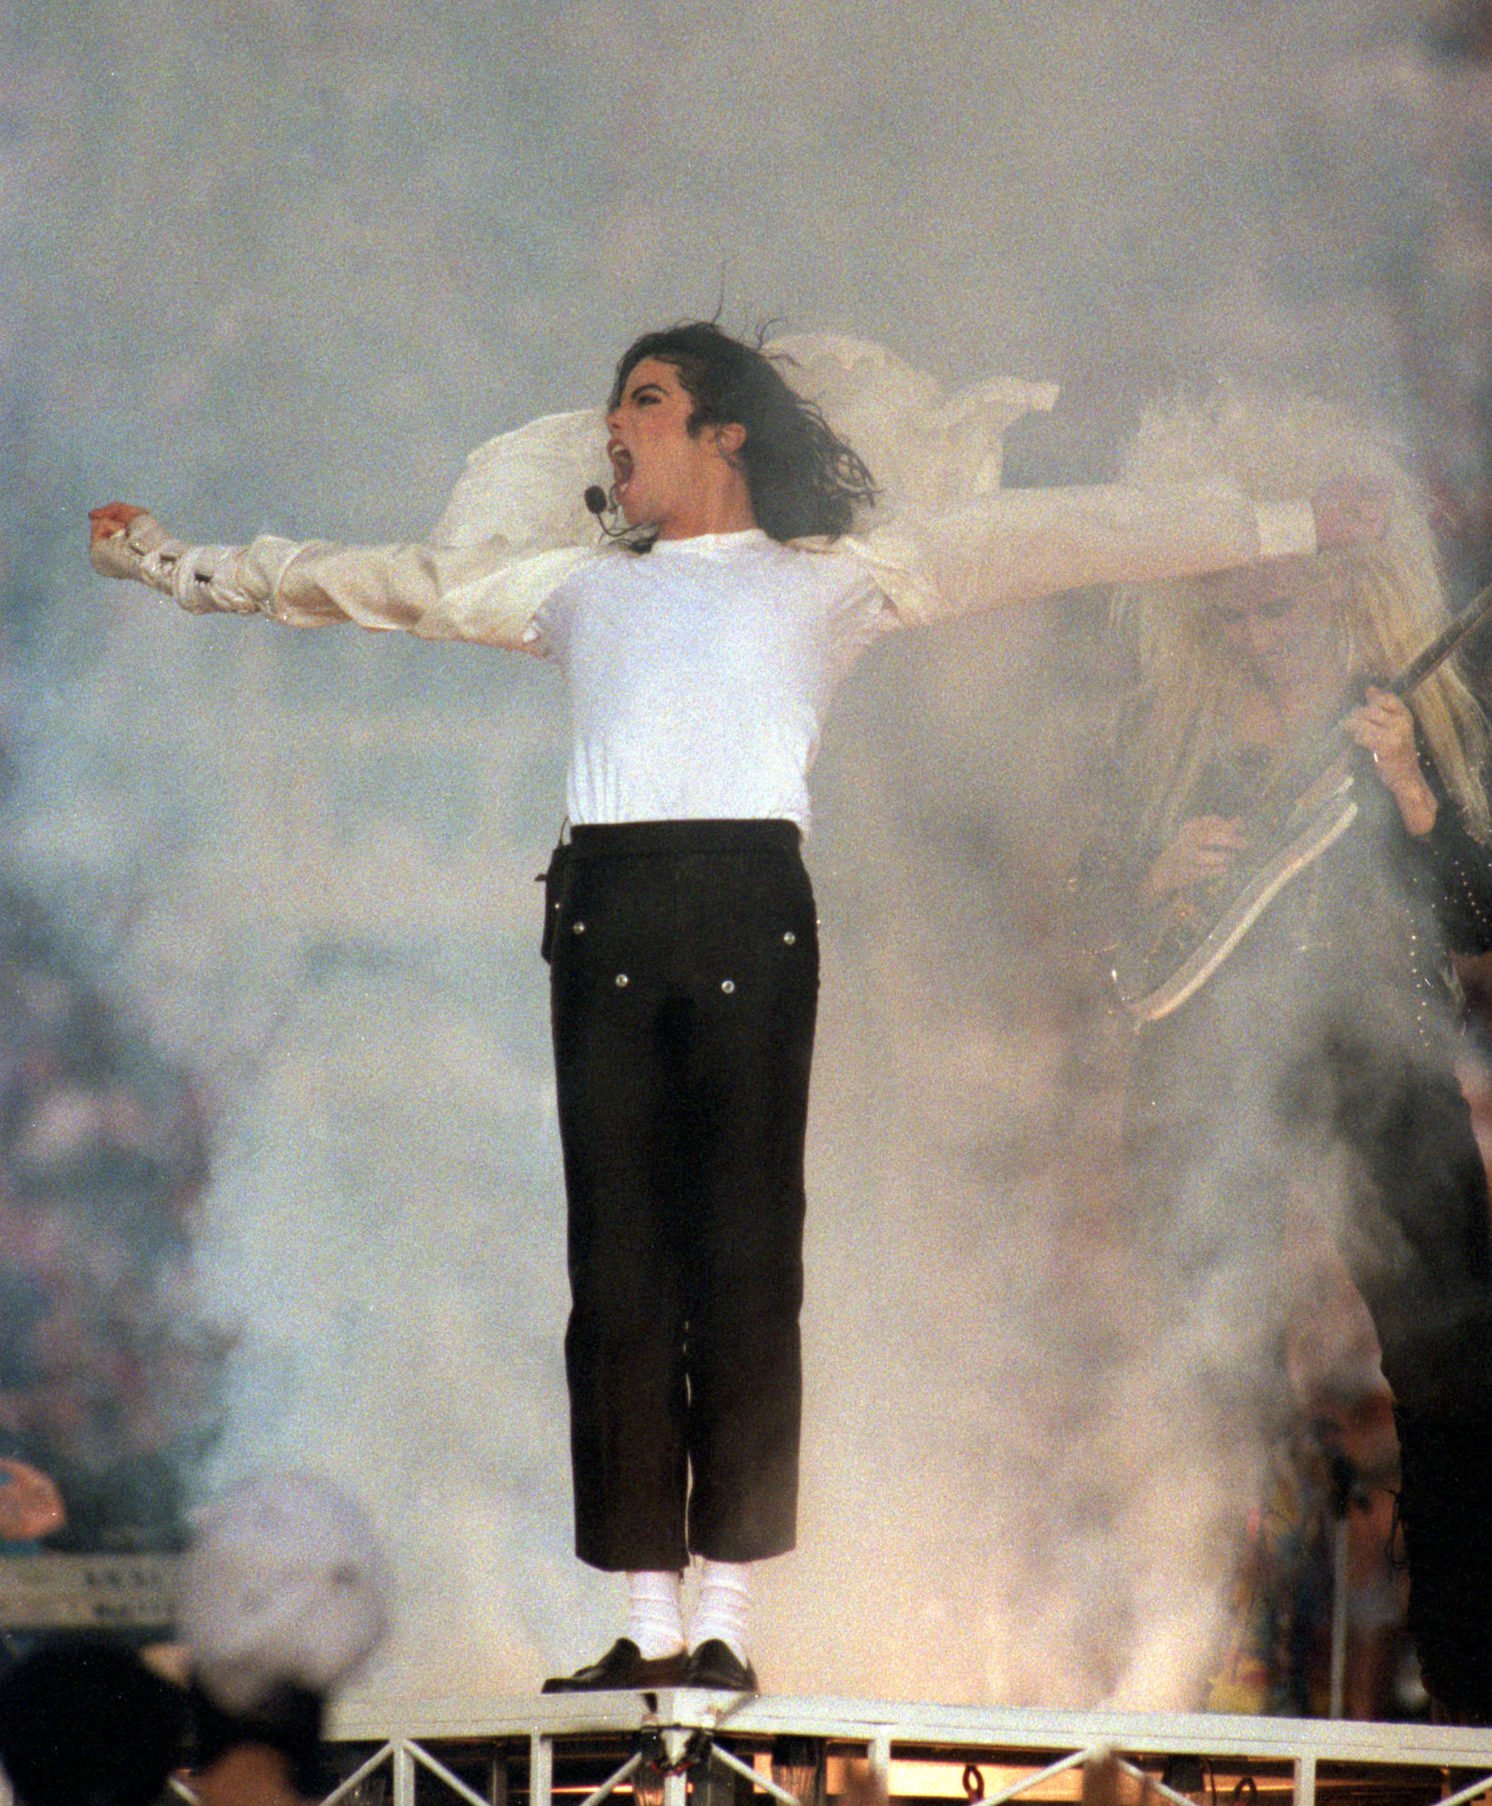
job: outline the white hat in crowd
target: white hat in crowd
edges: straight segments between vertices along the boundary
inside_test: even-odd
[[[325,1696],[355,1676],[388,1629],[388,1570],[365,1515],[353,1501],[330,1483],[313,1477],[292,1475],[242,1481],[200,1512],[179,1576],[176,1630],[189,1649],[196,1680],[215,1704],[232,1713],[250,1713],[279,1688],[289,1685]]]

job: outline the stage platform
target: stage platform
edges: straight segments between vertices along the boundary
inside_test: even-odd
[[[359,1697],[344,1700],[332,1719],[341,1781],[326,1806],[596,1806],[614,1795],[631,1806],[809,1806],[848,1794],[861,1806],[882,1792],[898,1803],[1078,1801],[1086,1764],[1112,1754],[1104,1806],[1429,1806],[1459,1806],[1492,1792],[1492,1730],[1244,1716],[1058,1712],[819,1698],[740,1696],[681,1689],[658,1692],[453,1699],[419,1703]]]

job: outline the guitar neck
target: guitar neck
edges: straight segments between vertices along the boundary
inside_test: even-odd
[[[1478,593],[1466,610],[1454,618],[1439,635],[1422,649],[1399,674],[1385,683],[1384,688],[1401,698],[1409,694],[1459,647],[1492,613],[1492,583]]]
[[[1251,819],[1270,818],[1288,811],[1352,744],[1345,728],[1345,715],[1312,735],[1303,747],[1268,781],[1249,814]],[[1433,639],[1398,672],[1379,686],[1401,700],[1409,695],[1492,616],[1492,584],[1488,585]]]

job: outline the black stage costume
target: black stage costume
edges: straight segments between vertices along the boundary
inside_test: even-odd
[[[1393,800],[1364,765],[1355,781],[1360,814],[1347,833],[1284,891],[1220,971],[1182,1007],[1139,1032],[1129,1077],[1125,1138],[1146,1218],[1175,1280],[1194,1291],[1217,1246],[1173,1233],[1180,1185],[1212,1186],[1211,1234],[1280,1214],[1291,1178],[1341,1185],[1336,1242],[1373,1319],[1399,1428],[1402,1474],[1399,1508],[1410,1572],[1410,1625],[1431,1694],[1464,1721],[1492,1716],[1492,1540],[1484,1525],[1492,1494],[1492,1254],[1487,1177],[1453,1065],[1458,995],[1447,955],[1492,949],[1492,854],[1469,835],[1421,744],[1421,762],[1439,805],[1434,829],[1419,839],[1406,833]],[[1247,756],[1209,768],[1181,816],[1239,814],[1259,775]],[[1112,845],[1097,855],[1107,896],[1133,898],[1161,847],[1118,853]]]

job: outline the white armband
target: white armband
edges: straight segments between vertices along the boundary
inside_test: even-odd
[[[261,612],[259,604],[231,580],[235,548],[214,545],[184,547],[172,571],[171,593],[184,610],[195,613],[223,612],[252,614]]]
[[[1268,559],[1292,555],[1313,555],[1319,550],[1318,546],[1314,508],[1309,500],[1254,504],[1260,559]]]

